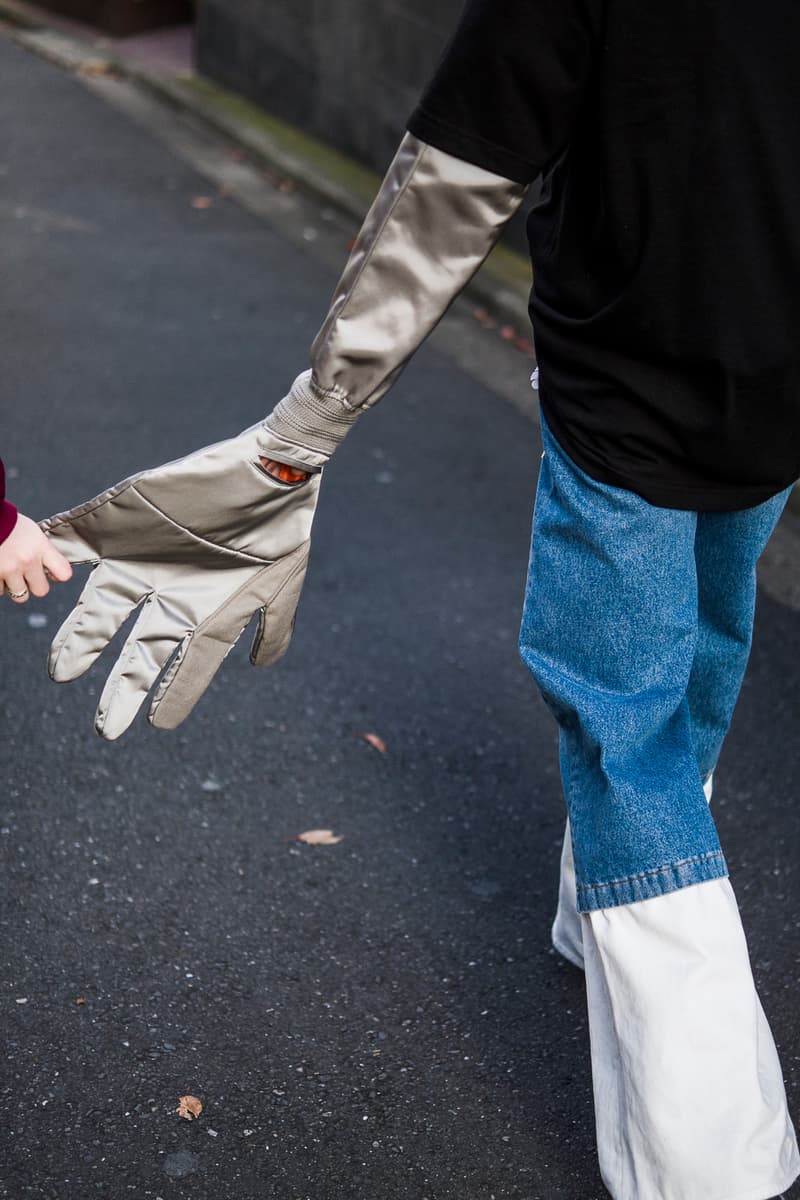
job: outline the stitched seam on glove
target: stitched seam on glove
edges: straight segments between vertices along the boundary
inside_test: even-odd
[[[107,490],[84,504],[74,509],[62,512],[44,520],[39,523],[40,527],[45,533],[54,532],[63,527],[71,528],[74,520],[86,516],[107,503],[121,495],[142,478],[144,473],[140,473]]]
[[[205,538],[175,521],[135,487],[133,489],[136,495],[155,512],[159,514],[167,523],[200,544],[214,549],[222,553],[249,563],[264,565],[270,565],[274,560],[250,554],[245,551],[236,550],[214,542],[209,539]]]
[[[348,414],[357,414],[361,406],[355,404],[350,401],[348,394],[340,385],[334,384],[329,387],[324,387],[315,380],[312,373],[307,385],[310,391],[317,394],[325,400],[333,399],[341,404]],[[326,405],[325,412],[329,411]]]
[[[353,423],[353,418],[358,416],[362,406],[353,404],[343,389],[338,384],[330,388],[325,388],[317,382],[312,373],[306,385],[310,408],[319,416],[328,416],[338,424],[342,424],[349,429]],[[329,400],[337,402],[344,411],[345,415],[341,416],[330,410]]]
[[[204,638],[209,636],[205,631],[205,627],[211,623],[244,592],[254,589],[256,582],[273,567],[278,564],[280,560],[266,561],[263,569],[241,585],[236,591],[232,593],[194,629],[192,637],[200,633]],[[273,604],[288,584],[306,564],[306,556],[300,555],[298,562],[268,601],[255,598],[253,610],[237,636],[237,641],[258,609]],[[310,545],[310,538],[288,553],[294,554]]]
[[[152,724],[156,712],[163,702],[176,676],[189,647],[190,642],[199,637],[227,646],[225,657],[231,652],[257,610],[265,605],[255,598],[255,607],[233,639],[215,636],[206,632],[206,627],[210,624],[244,592],[253,590],[260,577],[268,572],[276,564],[267,562],[255,576],[246,581],[197,626],[186,633],[178,645],[178,652],[172,663],[167,665],[156,690],[160,692],[150,705],[149,718]],[[307,556],[300,555],[298,563],[289,573],[281,585],[271,598],[269,603],[273,603],[287,586],[306,565]],[[310,545],[310,539],[307,540],[290,553],[294,554]]]

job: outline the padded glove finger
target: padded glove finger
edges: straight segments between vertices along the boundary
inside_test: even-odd
[[[50,677],[58,683],[76,679],[87,670],[147,594],[148,588],[139,571],[131,570],[126,563],[103,562],[93,570],[75,607],[58,631],[51,646],[48,667]]]
[[[65,523],[59,523],[50,528],[49,522],[41,522],[41,526],[56,549],[73,564],[92,562],[97,562],[99,557],[95,550],[86,542],[77,528]]]
[[[109,740],[115,740],[130,726],[151,688],[188,632],[187,624],[157,596],[149,595],[102,692],[97,710],[95,725],[97,732]]]
[[[251,646],[250,659],[255,666],[266,667],[279,660],[287,651],[293,632],[296,613],[307,570],[308,550],[296,563],[270,601],[260,609],[258,627]]]
[[[143,476],[139,474],[122,481],[94,498],[64,513],[60,513],[39,523],[53,545],[73,564],[97,562],[104,556],[103,535],[104,510],[111,500],[115,501],[117,508],[125,503],[124,494]]]
[[[239,638],[256,611],[281,614],[275,618],[275,640],[271,643],[274,652],[268,662],[274,661],[287,649],[291,636],[294,614],[299,598],[308,560],[308,542],[289,555],[266,568],[250,580],[215,613],[195,629],[185,641],[158,688],[148,717],[157,728],[174,728],[186,718]]]

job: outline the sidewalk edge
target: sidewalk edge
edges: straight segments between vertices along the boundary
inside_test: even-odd
[[[299,186],[349,216],[359,226],[380,184],[381,176],[301,130],[281,120],[242,97],[200,74],[174,75],[158,71],[116,53],[103,36],[79,38],[66,23],[23,0],[0,0],[0,20],[8,23],[10,36],[24,47],[67,69],[86,74],[112,72],[144,87],[174,107],[187,112],[247,152],[260,165],[292,178]],[[531,268],[526,257],[501,244],[496,247],[464,293],[489,309],[494,317],[511,325],[517,337],[530,338],[527,307]]]

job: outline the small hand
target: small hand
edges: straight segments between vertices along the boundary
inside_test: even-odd
[[[269,474],[283,482],[292,483],[296,483],[308,479],[311,473],[261,456],[260,461],[263,468]]]
[[[5,591],[15,603],[25,603],[31,594],[38,597],[46,595],[50,589],[48,576],[57,581],[66,581],[72,576],[72,569],[66,558],[52,545],[36,523],[26,516],[19,514],[13,530],[0,546],[0,594]]]

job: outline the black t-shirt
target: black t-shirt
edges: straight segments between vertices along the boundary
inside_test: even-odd
[[[543,173],[545,186],[528,225],[534,272],[531,311],[540,369],[540,402],[552,431],[572,459],[594,479],[635,491],[654,504],[683,509],[730,510],[761,503],[800,475],[800,0],[771,0],[767,6],[731,0],[469,0],[461,22],[408,127],[420,140],[507,178],[527,183]]]

